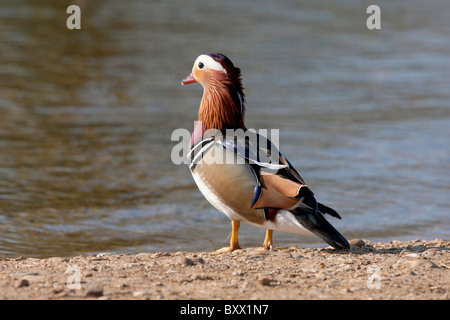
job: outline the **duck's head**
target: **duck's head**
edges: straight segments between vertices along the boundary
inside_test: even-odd
[[[192,73],[182,80],[182,85],[184,85],[198,82],[204,86],[212,85],[217,82],[222,82],[227,80],[231,82],[238,72],[240,77],[240,70],[234,67],[233,63],[224,55],[219,53],[207,53],[199,56],[195,61],[192,69]]]
[[[244,128],[243,118],[245,110],[245,99],[241,79],[241,71],[224,55],[220,53],[207,53],[199,56],[195,61],[191,73],[181,81],[182,85],[194,83],[200,83],[204,89],[204,93],[199,111],[199,119],[207,129],[212,128],[223,130],[229,128]]]

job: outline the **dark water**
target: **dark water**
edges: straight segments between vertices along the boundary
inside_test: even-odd
[[[61,1],[0,1],[0,256],[39,256],[72,255],[103,251],[127,253],[156,250],[212,250],[227,244],[230,228],[228,219],[212,207],[199,192],[186,166],[176,166],[171,161],[171,132],[179,127],[192,130],[202,92],[200,85],[180,86],[180,80],[190,72],[194,60],[201,52],[224,52],[242,69],[248,104],[246,121],[247,127],[280,129],[280,148],[298,169],[320,201],[336,208],[344,218],[333,223],[349,238],[364,238],[373,240],[450,238],[450,29],[448,1],[381,1],[381,30],[368,30],[366,8],[372,3],[365,1],[264,1],[257,2],[217,1]],[[322,245],[317,238],[275,233],[275,245]],[[243,225],[240,236],[243,247],[262,245],[265,230]],[[66,9],[69,4],[79,4],[82,12],[82,30],[68,30]]]

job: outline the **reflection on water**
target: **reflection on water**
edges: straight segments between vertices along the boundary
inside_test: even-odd
[[[210,250],[224,245],[230,232],[228,219],[210,206],[198,191],[186,167],[171,164],[171,131],[180,127],[192,130],[201,94],[200,86],[180,87],[180,81],[190,70],[193,61],[200,53],[215,51],[226,53],[242,69],[248,102],[246,125],[257,128],[279,128],[281,148],[322,201],[338,209],[344,220],[334,223],[348,238],[359,237],[375,240],[449,237],[450,107],[449,76],[450,72],[450,26],[446,14],[450,6],[447,1],[422,2],[400,1],[382,5],[382,30],[370,31],[365,26],[367,4],[353,1],[285,1],[281,3],[269,1],[257,6],[237,1],[201,1],[187,5],[181,1],[47,1],[33,2],[0,1],[0,164],[0,255],[17,256],[75,255],[101,251],[132,252],[151,250]],[[66,28],[66,7],[71,4],[79,4],[82,11],[82,30],[70,31]],[[243,246],[256,246],[262,243],[264,230],[243,226],[241,236]],[[275,233],[276,245],[300,243],[314,245],[322,243],[315,238]]]

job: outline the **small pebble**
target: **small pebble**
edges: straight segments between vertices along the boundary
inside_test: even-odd
[[[88,297],[99,297],[103,296],[103,288],[101,287],[94,287],[87,290],[86,295]]]
[[[413,258],[419,258],[421,257],[420,254],[416,253],[411,253],[403,255],[406,257]]]
[[[242,271],[243,270],[236,270],[231,274],[235,275],[240,276],[244,274]]]
[[[147,294],[146,293],[145,291],[138,290],[140,291],[134,291],[133,294],[134,297],[141,297]]]
[[[365,240],[359,239],[353,239],[348,241],[351,247],[352,248],[356,248],[354,247],[359,248],[364,247],[366,245],[364,241]]]
[[[260,284],[266,286],[270,286],[271,280],[267,278],[263,278],[259,280]]]
[[[188,266],[193,266],[195,264],[194,261],[186,257],[185,258],[181,258],[180,261],[181,265]]]
[[[106,252],[103,252],[99,253],[95,256],[100,257],[111,256],[115,255],[112,253]]]
[[[17,280],[16,287],[16,288],[27,287],[30,285],[29,281],[26,279],[22,279],[18,281]]]

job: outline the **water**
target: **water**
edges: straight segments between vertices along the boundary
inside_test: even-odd
[[[258,5],[239,1],[100,1],[0,1],[0,252],[0,256],[47,256],[89,254],[102,251],[129,253],[157,250],[212,250],[227,245],[230,228],[229,220],[210,205],[199,192],[186,166],[176,166],[170,161],[172,131],[177,128],[192,130],[202,92],[200,85],[180,86],[180,80],[188,74],[196,57],[203,52],[224,52],[242,69],[248,104],[246,122],[248,128],[280,128],[280,149],[297,168],[320,200],[338,210],[344,219],[332,223],[349,238],[364,238],[373,240],[450,238],[450,85],[450,24],[447,16],[449,1],[400,1],[381,3],[382,29],[371,31],[366,28],[368,1],[260,1]],[[319,238],[275,233],[275,246],[296,244],[307,246],[323,245]],[[240,234],[241,244],[246,247],[262,245],[265,230],[243,225]],[[66,28],[66,7],[78,3],[82,11],[82,30],[71,31]]]

